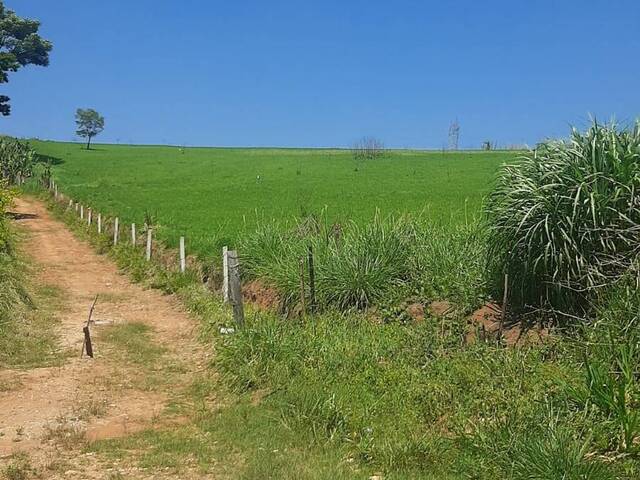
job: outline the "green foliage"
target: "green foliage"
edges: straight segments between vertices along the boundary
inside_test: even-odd
[[[515,306],[551,307],[565,313],[579,315],[585,311],[597,290],[618,280],[631,266],[640,250],[640,125],[619,131],[615,125],[606,126],[595,123],[583,134],[574,129],[570,141],[544,143],[512,165],[505,166],[500,173],[496,189],[490,196],[487,210],[489,219],[489,260],[497,292],[503,273],[509,273],[511,302]]]
[[[319,219],[311,217],[288,228],[272,223],[261,225],[254,234],[248,235],[240,244],[244,271],[249,277],[261,279],[281,292],[284,308],[290,310],[300,301],[301,260],[305,271],[305,297],[310,298],[307,260],[309,248],[313,250],[317,304],[321,307],[352,308],[363,309],[388,299],[403,300],[406,296],[417,294],[426,301],[447,298],[469,309],[478,304],[483,294],[483,259],[484,245],[475,225],[444,227],[422,219],[398,218],[382,218],[377,214],[371,223],[362,226],[354,222],[330,225],[324,215]]]
[[[583,355],[584,383],[570,390],[574,402],[585,412],[594,413],[601,428],[601,441],[603,448],[621,451],[637,451],[636,439],[640,438],[640,384],[637,373],[640,369],[640,287],[638,277],[626,277],[620,285],[611,289],[603,303],[599,308],[596,322],[584,328],[583,339],[576,345],[579,354]]]
[[[468,347],[463,344],[464,319],[435,320],[429,318],[419,325],[374,324],[362,316],[332,314],[315,317],[304,323],[294,323],[261,315],[235,335],[223,338],[217,348],[216,365],[237,392],[262,395],[261,409],[279,419],[286,429],[310,438],[311,445],[347,444],[352,458],[373,471],[381,471],[391,478],[577,478],[600,479],[611,478],[609,471],[601,462],[591,459],[594,445],[563,417],[563,423],[552,423],[547,416],[544,404],[563,406],[563,388],[558,379],[572,376],[576,370],[571,362],[562,360],[562,346],[550,344],[522,349],[505,349],[483,342]]]
[[[506,473],[505,478],[516,480],[554,480],[558,479],[575,480],[613,480],[614,474],[606,464],[591,457],[591,437],[581,438],[580,434],[566,425],[561,424],[553,412],[549,412],[548,416],[539,418],[537,422],[524,422],[511,418],[498,427],[482,433],[476,437],[475,443],[481,455],[494,458],[496,463]]]
[[[90,149],[91,138],[97,135],[103,131],[105,120],[98,112],[93,109],[82,109],[78,108],[75,115],[77,127],[76,134],[83,138],[87,138],[87,150]]]
[[[8,72],[15,72],[22,67],[29,65],[47,66],[49,62],[49,54],[53,45],[48,41],[41,38],[38,34],[40,23],[36,20],[20,18],[11,10],[5,8],[4,4],[0,0],[0,83],[8,83]],[[5,116],[10,115],[9,97],[0,94],[0,113]]]
[[[35,151],[26,143],[10,137],[0,137],[0,178],[8,182],[17,183],[31,176],[36,156]]]
[[[48,312],[48,307],[55,303],[56,293],[46,288],[37,288],[29,282],[26,265],[15,250],[15,234],[5,216],[6,209],[11,205],[13,194],[6,186],[6,182],[0,179],[0,366],[11,366],[48,365],[56,361],[60,355],[55,346],[56,337],[52,331],[54,323]]]
[[[13,233],[5,216],[6,209],[11,205],[13,197],[12,192],[8,189],[4,180],[0,179],[0,328],[9,321],[15,307],[24,304],[28,298],[23,285],[24,281],[21,269],[13,248]]]

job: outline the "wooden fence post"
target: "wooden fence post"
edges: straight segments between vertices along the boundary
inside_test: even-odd
[[[79,205],[78,202],[75,202],[75,212],[77,213],[79,209]]]
[[[146,261],[150,261],[152,253],[152,228],[148,226],[147,231],[146,252]]]
[[[83,205],[80,205],[80,219],[83,220],[84,218],[84,209]]]
[[[131,226],[131,243],[134,247],[136,244],[136,227],[135,223],[132,223]]]
[[[113,245],[116,246],[118,242],[119,230],[119,220],[117,216],[114,221],[114,228]]]
[[[305,290],[305,266],[304,257],[301,257],[299,261],[300,271],[300,291],[301,313],[303,317],[306,313]]]
[[[87,225],[90,227],[92,223],[92,209],[90,208],[88,208],[88,212]]]
[[[97,222],[97,230],[98,234],[101,234],[102,232],[102,220],[101,213],[98,213]]]
[[[229,303],[229,274],[228,251],[228,247],[224,245],[222,251],[223,255],[223,284],[222,288],[223,292],[223,299],[224,303]]]
[[[235,323],[239,327],[244,327],[244,314],[242,290],[241,289],[240,268],[237,252],[234,250],[227,252],[229,276],[229,288],[230,298],[233,308],[233,315]]]
[[[315,309],[316,305],[315,290],[315,274],[314,263],[313,248],[310,244],[308,247],[308,258],[309,280],[310,297],[309,304],[309,309],[312,314]]]
[[[73,207],[73,201],[71,198],[69,201],[68,209],[74,208]]]
[[[184,236],[181,236],[180,239],[179,247],[180,261],[180,270],[183,274],[184,273],[186,269],[186,259],[185,244],[185,240]]]
[[[503,299],[501,311],[501,316],[499,326],[499,330],[501,336],[502,334],[507,314],[508,290],[508,275],[509,274],[505,273],[504,278],[504,286]]]

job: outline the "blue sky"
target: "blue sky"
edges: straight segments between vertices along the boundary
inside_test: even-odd
[[[12,98],[12,116],[0,118],[0,132],[25,137],[73,140],[75,108],[94,107],[106,117],[106,129],[97,140],[106,142],[233,146],[347,146],[362,135],[376,136],[392,147],[440,148],[447,143],[448,125],[457,118],[461,126],[461,147],[477,147],[487,138],[501,145],[533,143],[545,137],[566,135],[569,125],[585,126],[591,113],[602,119],[633,120],[640,115],[640,0],[563,0],[353,1],[291,1],[121,0],[99,1],[59,0],[5,0],[5,5],[22,15],[42,20],[41,33],[55,44],[49,68],[29,67],[17,73],[1,89]]]

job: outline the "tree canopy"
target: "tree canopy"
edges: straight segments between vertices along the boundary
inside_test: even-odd
[[[17,71],[22,67],[29,65],[47,66],[49,62],[49,53],[52,48],[52,44],[38,35],[40,24],[37,20],[21,18],[15,14],[12,10],[6,9],[2,1],[0,0],[0,83],[8,83],[8,73]],[[0,114],[6,116],[10,114],[9,97],[0,94]]]
[[[76,134],[84,138],[87,138],[87,150],[90,149],[91,138],[97,135],[103,131],[105,120],[98,112],[93,109],[79,109],[75,113],[77,127]]]

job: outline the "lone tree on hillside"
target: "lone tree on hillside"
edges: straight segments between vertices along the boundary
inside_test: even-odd
[[[38,34],[40,23],[36,20],[21,18],[12,11],[4,8],[4,3],[0,0],[0,84],[8,82],[8,72],[16,72],[22,67],[29,65],[47,66],[49,62],[48,55],[52,48],[52,44],[48,41],[41,38]],[[0,114],[7,117],[10,113],[9,97],[0,94]]]
[[[104,128],[104,118],[96,111],[92,109],[77,109],[76,114],[76,119],[77,129],[76,134],[87,139],[87,150],[90,149],[91,138],[102,132]]]

